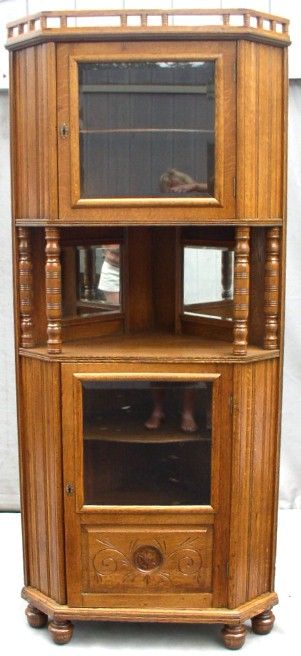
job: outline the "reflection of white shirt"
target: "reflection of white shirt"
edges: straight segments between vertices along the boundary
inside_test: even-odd
[[[119,278],[120,270],[118,266],[112,266],[108,261],[104,260],[101,271],[100,280],[99,279],[98,289],[109,292],[119,292]]]

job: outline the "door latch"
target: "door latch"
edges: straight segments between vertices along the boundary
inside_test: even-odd
[[[67,138],[69,135],[69,128],[68,124],[64,123],[59,126],[59,133],[62,138]]]
[[[66,493],[68,496],[72,496],[74,493],[74,485],[72,483],[68,482],[65,487]]]

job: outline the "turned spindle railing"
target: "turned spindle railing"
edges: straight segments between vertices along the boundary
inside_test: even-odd
[[[30,235],[30,230],[26,227],[18,228],[19,252],[19,291],[20,313],[20,343],[23,348],[31,348],[35,345],[33,333],[33,270]]]
[[[86,34],[99,33],[116,33],[152,31],[161,33],[184,32],[219,32],[221,36],[225,33],[232,34],[248,33],[256,38],[256,34],[260,34],[262,38],[271,38],[278,41],[288,42],[288,20],[254,10],[240,9],[196,9],[162,10],[158,9],[128,10],[124,9],[97,11],[90,10],[74,11],[46,11],[11,22],[7,25],[8,33],[8,42],[30,39],[41,33],[55,39],[56,34],[67,34],[82,32]]]
[[[280,246],[280,229],[277,227],[267,229],[266,237],[265,277],[264,306],[265,321],[264,342],[264,348],[269,350],[276,349],[278,345],[278,308],[279,292]]]
[[[49,354],[57,354],[61,352],[62,343],[61,330],[62,306],[61,279],[60,244],[60,233],[58,228],[46,228],[45,232],[46,244],[46,263],[45,267],[46,283],[46,304],[47,326],[47,346]]]
[[[248,343],[248,327],[249,305],[249,271],[250,267],[249,262],[250,244],[249,246],[250,236],[250,227],[237,227],[236,232],[235,257],[234,262],[234,291],[233,314],[234,325],[233,336],[233,353],[236,355],[246,355]]]

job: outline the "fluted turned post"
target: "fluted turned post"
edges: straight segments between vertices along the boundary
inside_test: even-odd
[[[279,259],[280,253],[280,229],[276,227],[267,229],[266,238],[265,275],[264,288],[264,310],[265,318],[264,341],[264,348],[269,350],[276,349],[278,345],[278,314],[279,292],[279,275],[280,263]]]
[[[61,332],[62,303],[61,284],[60,241],[59,236],[59,230],[56,228],[46,228],[45,234],[46,240],[46,265],[45,269],[46,277],[46,302],[47,324],[47,345],[49,354],[57,354],[61,352],[61,347],[62,343]]]
[[[234,296],[233,315],[234,325],[233,348],[233,353],[237,355],[246,355],[248,343],[248,326],[249,304],[249,256],[250,248],[249,244],[250,236],[250,227],[236,227],[236,234],[235,256],[234,265]]]
[[[33,272],[31,247],[30,238],[30,230],[26,227],[18,228],[19,258],[19,288],[20,310],[20,325],[21,329],[20,340],[21,346],[25,348],[31,348],[34,346],[33,323]]]

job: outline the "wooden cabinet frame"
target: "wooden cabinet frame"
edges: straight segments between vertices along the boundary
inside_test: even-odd
[[[240,649],[246,637],[245,621],[251,619],[254,633],[269,634],[275,619],[271,609],[278,601],[274,588],[279,463],[285,255],[287,75],[288,20],[251,10],[128,10],[43,12],[8,25],[11,79],[12,162],[18,410],[25,581],[22,597],[28,601],[26,616],[32,627],[48,626],[55,643],[64,644],[72,638],[72,620],[223,623],[222,640],[229,649]],[[215,197],[80,198],[78,62],[137,62],[142,61],[215,61]],[[211,381],[213,390],[211,505],[181,505],[181,500],[209,500],[209,485],[188,496],[157,496],[178,505],[153,504],[151,476],[145,491],[146,506],[129,506],[136,497],[129,495],[127,505],[83,505],[83,441],[82,382],[88,380]],[[67,283],[61,257],[63,245],[94,244],[124,242],[124,311],[108,322],[95,317],[62,319],[62,291],[74,297],[74,279]],[[183,243],[234,244],[233,328],[202,318],[183,316],[181,250]],[[98,501],[107,482],[100,481],[96,494],[84,498]],[[145,564],[149,557],[159,578],[154,580]],[[230,276],[224,261],[223,280],[226,295]],[[130,438],[141,439],[140,424],[135,424]],[[212,146],[209,142],[207,163],[211,181]],[[131,479],[133,468],[119,489],[122,496]],[[137,176],[133,188],[140,190],[143,180]],[[187,429],[175,419],[176,433]],[[206,479],[209,457],[201,463]],[[143,476],[147,470],[137,450]],[[168,153],[164,167],[175,162]],[[122,577],[116,563],[122,555]],[[97,451],[89,447],[89,463]],[[208,125],[212,137],[213,110]],[[207,180],[204,166],[199,181]],[[176,565],[184,550],[184,564]],[[161,162],[155,171],[155,189]],[[125,452],[114,460],[116,468]],[[98,464],[93,475],[98,484]],[[108,466],[108,481],[114,479]],[[197,189],[209,193],[201,184]]]

